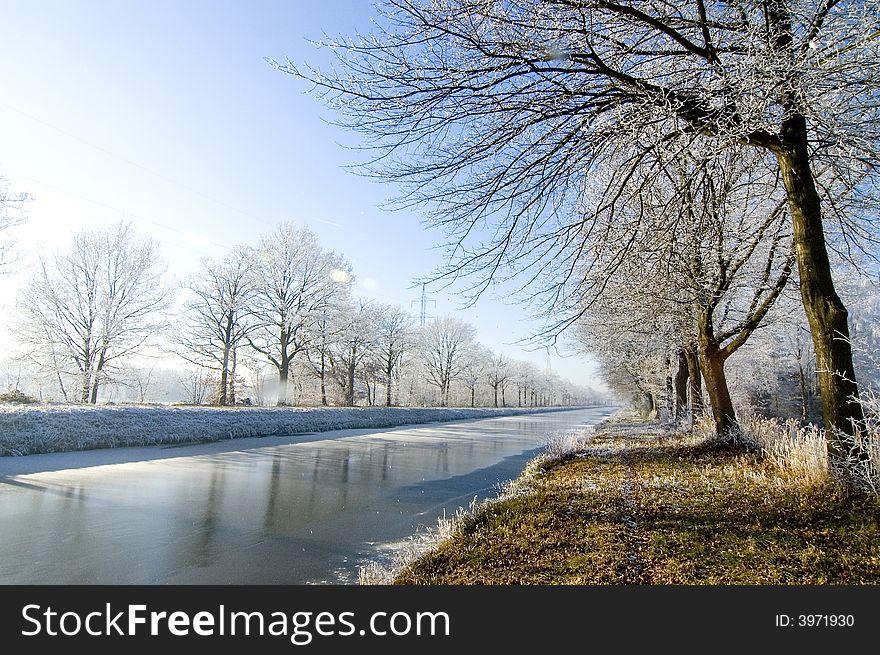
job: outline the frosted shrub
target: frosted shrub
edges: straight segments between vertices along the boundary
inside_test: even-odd
[[[768,419],[745,411],[740,418],[741,440],[758,448],[770,462],[800,482],[810,485],[823,483],[828,478],[828,461],[826,440],[823,431],[812,424],[802,428],[796,420],[790,419],[783,422],[776,419]]]
[[[858,462],[855,468],[859,482],[864,489],[880,497],[880,398],[873,389],[863,393],[860,398],[865,418],[856,433],[857,442],[868,452],[868,458],[864,461]]]
[[[807,484],[816,484],[827,481],[830,472],[825,430],[811,424],[802,428],[794,418],[784,421],[764,418],[745,411],[740,418],[741,439],[759,448],[772,463],[795,478]],[[880,495],[880,399],[873,391],[863,395],[861,400],[866,420],[859,426],[856,435],[857,442],[869,453],[867,460],[846,464],[846,470],[856,472],[856,485],[864,490],[875,495]]]
[[[546,448],[546,455],[551,459],[564,459],[572,455],[585,449],[595,434],[591,427],[586,430],[570,432],[552,437],[548,442]]]

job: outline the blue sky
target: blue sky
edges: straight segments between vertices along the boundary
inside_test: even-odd
[[[367,0],[218,2],[165,0],[144,2],[5,0],[0,23],[0,168],[15,189],[32,195],[28,225],[18,230],[19,250],[28,258],[38,247],[48,251],[61,247],[80,227],[105,225],[122,218],[132,221],[137,230],[160,241],[172,275],[180,280],[193,271],[201,257],[221,256],[231,244],[256,244],[258,236],[283,220],[308,224],[326,248],[345,254],[354,267],[357,294],[418,309],[419,289],[411,287],[415,279],[428,275],[444,261],[436,245],[443,235],[425,228],[417,212],[389,212],[380,208],[395,189],[358,176],[344,168],[356,161],[357,136],[330,125],[332,115],[304,84],[268,66],[264,58],[321,64],[324,54],[309,42],[325,36],[368,31],[375,10]],[[486,296],[468,310],[454,294],[436,291],[428,313],[458,313],[476,326],[482,344],[544,367],[548,355],[510,345],[538,326],[526,319],[530,310]],[[552,355],[552,366],[563,376],[581,384],[597,384],[589,361]],[[18,287],[27,276],[24,264],[20,273],[6,280],[0,298],[4,318],[9,315]]]

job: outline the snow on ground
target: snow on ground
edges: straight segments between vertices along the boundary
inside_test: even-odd
[[[398,408],[376,407],[336,408],[238,408],[111,406],[51,406],[0,406],[0,455],[17,455],[166,444],[203,443],[244,437],[292,435],[346,429],[395,427],[405,425],[551,411],[570,408]]]

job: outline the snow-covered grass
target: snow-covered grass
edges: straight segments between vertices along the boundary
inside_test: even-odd
[[[0,406],[0,455],[21,455],[107,448],[210,442],[243,437],[293,435],[343,429],[387,428],[404,425],[564,410],[573,408],[398,408],[376,407],[336,408],[237,408],[113,406],[86,407],[80,406],[9,406]]]

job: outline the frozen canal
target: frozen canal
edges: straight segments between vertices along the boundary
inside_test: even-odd
[[[434,424],[376,431],[350,430],[286,438],[243,439],[188,447],[124,449],[0,459],[0,584],[271,584],[348,583],[357,580],[357,567],[375,556],[383,544],[398,541],[475,498],[495,494],[497,484],[514,477],[550,436],[596,423],[612,411],[609,407]]]

